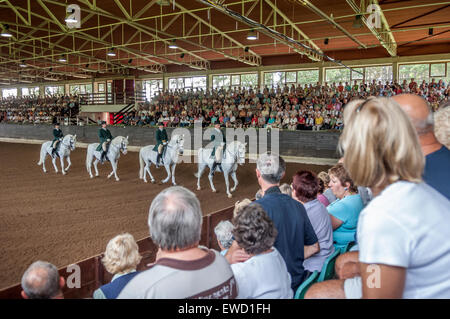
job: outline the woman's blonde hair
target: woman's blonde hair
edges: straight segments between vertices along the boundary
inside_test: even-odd
[[[112,274],[122,273],[126,273],[131,271],[135,269],[140,262],[142,257],[140,255],[138,250],[138,246],[132,235],[128,233],[124,233],[117,236],[112,239],[108,242],[104,256],[102,259],[102,262],[108,272]]]
[[[292,197],[292,190],[291,185],[290,185],[286,183],[285,183],[281,185],[280,184],[279,188],[281,192],[282,193],[287,195],[291,197]]]
[[[319,179],[323,181],[325,189],[328,188],[328,185],[330,181],[330,178],[327,172],[323,171],[321,171],[317,176]]]
[[[369,187],[382,187],[400,180],[420,183],[425,161],[416,132],[407,115],[394,100],[386,98],[372,98],[364,102],[347,104],[344,112],[345,126],[339,142],[339,148],[344,157],[344,165],[354,182],[358,185]]]

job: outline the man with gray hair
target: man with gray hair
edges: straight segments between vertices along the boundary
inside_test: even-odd
[[[434,124],[432,112],[426,100],[417,95],[409,94],[401,94],[391,98],[399,104],[409,117],[417,132],[422,151],[425,156],[426,162],[423,177],[424,181],[442,194],[448,199],[450,199],[450,170],[448,169],[450,165],[450,151],[446,146],[441,144],[436,137],[434,131]]]
[[[154,198],[149,209],[148,223],[150,230],[150,236],[155,244],[159,247],[155,262],[147,269],[134,277],[119,294],[118,299],[229,299],[236,298],[237,294],[236,282],[231,268],[226,259],[215,250],[210,250],[205,247],[199,246],[202,224],[202,213],[199,202],[194,193],[184,187],[176,186],[165,189]]]
[[[58,269],[53,264],[43,261],[36,261],[28,267],[22,277],[21,283],[22,289],[21,296],[25,299],[63,299],[63,293],[61,291],[65,284],[64,278],[59,276]]]
[[[221,250],[221,255],[225,255],[227,251],[231,246],[233,242],[233,236],[232,232],[234,227],[232,223],[228,220],[222,220],[224,221],[220,221],[214,229],[215,235],[216,235],[218,244]]]
[[[309,276],[309,272],[304,269],[303,264],[304,260],[316,253],[320,250],[317,237],[307,215],[306,210],[302,204],[289,196],[281,193],[279,186],[282,179],[285,173],[286,165],[284,160],[281,156],[268,152],[260,155],[257,162],[256,175],[264,196],[255,202],[261,205],[269,217],[273,222],[278,232],[274,245],[281,255],[286,263],[288,271],[291,274],[292,282],[291,286],[294,292],[302,282]],[[234,260],[229,255],[228,260]]]

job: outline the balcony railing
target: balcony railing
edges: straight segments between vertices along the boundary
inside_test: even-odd
[[[124,91],[126,92],[110,93],[102,92],[104,93],[91,93],[79,94],[79,100],[81,105],[111,104],[119,104],[140,103],[144,103],[146,100],[146,95],[145,91],[129,91],[131,92]]]

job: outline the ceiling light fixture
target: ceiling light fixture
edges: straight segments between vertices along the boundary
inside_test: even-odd
[[[78,21],[75,17],[74,12],[75,14],[75,9],[67,9],[66,17],[65,18],[65,22],[70,23],[77,23]]]
[[[18,65],[23,68],[27,67],[26,63],[25,65],[25,60],[22,60],[20,64]]]
[[[110,51],[108,51],[107,55],[113,57],[117,56],[116,55],[115,51],[114,53],[114,48],[111,48]]]
[[[12,37],[12,34],[8,31],[9,29],[9,25],[5,24],[2,29],[2,31],[0,35],[3,37],[10,37],[8,38]]]
[[[353,28],[358,29],[362,28],[363,24],[362,23],[362,16],[360,15],[356,15],[355,19],[352,26]]]
[[[171,49],[177,49],[178,47],[175,42],[177,41],[175,39],[173,40],[172,41],[169,45],[168,47]]]
[[[256,32],[253,30],[249,31],[249,32],[247,36],[247,40],[257,40],[258,38]]]
[[[63,55],[62,54],[58,61],[63,63],[67,62],[67,60],[65,56]]]

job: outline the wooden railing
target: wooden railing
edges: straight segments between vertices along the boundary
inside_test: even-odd
[[[68,299],[92,298],[93,292],[102,285],[110,282],[113,276],[106,271],[101,261],[103,255],[98,255],[87,259],[74,263],[80,267],[81,281],[80,288],[68,288],[67,283],[63,290],[64,297]],[[202,245],[213,249],[220,250],[217,241],[214,231],[215,226],[222,220],[231,220],[233,214],[234,206],[232,206],[212,213],[203,217],[200,245]],[[138,270],[145,270],[148,264],[154,262],[157,251],[157,247],[149,237],[137,241],[142,259],[138,266]],[[20,299],[22,289],[20,283],[0,290],[0,299]],[[59,269],[59,274],[66,279],[74,273],[67,272],[68,266]]]
[[[146,101],[146,96],[145,91],[129,91],[131,92],[124,91],[126,92],[110,93],[102,92],[104,93],[87,93],[78,95],[80,104],[83,105],[108,104],[121,104],[138,103],[142,103]]]

